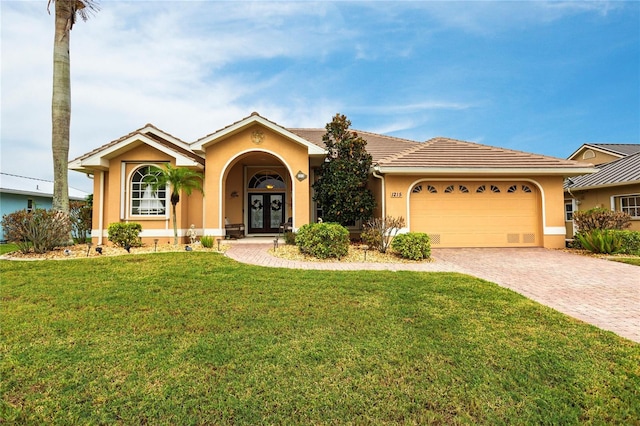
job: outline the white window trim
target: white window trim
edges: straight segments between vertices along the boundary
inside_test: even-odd
[[[124,188],[121,191],[122,204],[121,204],[123,212],[121,212],[121,217],[127,220],[168,220],[170,213],[170,201],[169,197],[170,191],[168,186],[167,186],[164,199],[165,203],[164,214],[155,215],[133,214],[132,211],[132,183],[133,175],[139,170],[144,167],[159,167],[158,164],[148,163],[123,163],[122,172],[124,176],[125,172],[126,164],[136,164],[137,166],[133,168],[129,174],[121,182]]]
[[[619,210],[617,210],[622,212],[622,198],[627,198],[636,197],[640,198],[640,193],[632,193],[630,194],[625,194],[615,195],[611,197],[611,209],[612,211],[616,211],[616,203],[616,199],[618,199],[619,206]],[[631,216],[632,220],[636,220],[640,219],[640,216]]]

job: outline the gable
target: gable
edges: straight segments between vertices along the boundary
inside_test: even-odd
[[[258,125],[306,148],[309,155],[324,155],[324,149],[275,123],[260,116],[257,112],[253,112],[250,116],[228,126],[202,138],[191,144],[191,148],[194,152],[202,154],[209,147],[232,136],[244,131],[253,126]],[[256,139],[254,143],[260,145],[259,135],[255,135]]]
[[[76,171],[87,172],[93,170],[108,170],[109,166],[110,160],[118,157],[142,146],[146,146],[163,153],[169,157],[175,160],[176,166],[193,167],[204,168],[204,159],[200,156],[190,151],[187,144],[165,133],[151,125],[148,125],[143,128],[137,130],[121,138],[111,142],[69,162],[69,168]]]
[[[597,165],[610,162],[626,156],[640,151],[640,144],[614,144],[592,143],[584,144],[568,157],[569,160],[584,161]]]

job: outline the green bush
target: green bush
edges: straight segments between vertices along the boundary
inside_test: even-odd
[[[108,239],[117,246],[124,247],[128,246],[131,247],[138,247],[143,246],[139,235],[142,231],[142,227],[140,223],[132,222],[129,223],[117,222],[109,225],[108,230]]]
[[[72,226],[68,214],[54,210],[36,209],[30,212],[25,209],[8,214],[3,216],[2,225],[6,239],[17,244],[20,251],[27,254],[32,248],[35,253],[45,253],[58,247],[67,245],[70,241],[71,231]]]
[[[619,252],[622,247],[622,239],[618,233],[612,230],[594,229],[588,232],[581,232],[576,234],[576,238],[580,243],[583,248],[594,253],[611,254]]]
[[[573,220],[576,227],[580,233],[588,233],[595,229],[616,229],[621,230],[630,226],[631,218],[629,214],[618,211],[613,211],[603,208],[595,208],[585,211],[577,211],[573,213]]]
[[[620,253],[625,254],[636,255],[640,256],[640,231],[618,230],[613,230],[609,232],[616,234],[621,241]]]
[[[214,239],[212,236],[208,236],[204,235],[200,238],[200,242],[203,247],[208,248],[212,248],[214,243]]]
[[[301,252],[321,259],[332,258],[339,258],[347,256],[350,242],[349,237],[349,231],[344,227],[336,223],[312,223],[304,225],[299,229],[295,238],[295,242]]]
[[[285,244],[290,245],[295,245],[296,233],[292,232],[285,232],[284,235]]]
[[[431,252],[430,240],[428,235],[424,233],[406,233],[398,235],[392,240],[391,247],[401,255],[404,259],[416,260],[429,259]]]

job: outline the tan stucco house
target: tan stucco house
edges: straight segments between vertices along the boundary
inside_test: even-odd
[[[640,144],[623,144],[589,143],[583,145],[569,156],[569,160],[585,161],[596,165],[596,173],[572,177],[565,181],[565,219],[566,235],[569,240],[575,233],[573,221],[573,211],[583,211],[598,207],[628,213],[632,218],[630,230],[640,231]]]
[[[131,221],[142,223],[142,240],[150,244],[154,239],[169,240],[172,235],[168,191],[153,192],[142,183],[151,166],[168,163],[201,171],[204,175],[204,196],[196,191],[190,197],[183,196],[178,206],[177,218],[180,236],[184,237],[191,224],[195,225],[199,235],[225,237],[227,224],[243,224],[242,234],[247,237],[277,234],[281,224],[290,218],[293,230],[322,217],[322,207],[314,203],[311,185],[317,177],[317,171],[327,155],[322,139],[326,129],[286,128],[255,113],[191,143],[184,142],[151,125],[147,125],[71,161],[70,169],[88,174],[94,179],[94,211],[92,236],[95,244],[107,243],[107,227],[112,222]],[[406,226],[401,232],[427,232],[434,247],[563,247],[565,238],[563,182],[568,177],[594,172],[589,164],[439,137],[422,143],[363,131],[357,131],[367,142],[367,149],[374,158],[368,185],[377,199],[376,218],[388,215],[406,218]],[[357,234],[363,224],[354,224],[352,231]]]

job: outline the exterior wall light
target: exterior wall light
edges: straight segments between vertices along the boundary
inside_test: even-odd
[[[296,175],[296,178],[300,181],[306,180],[307,176],[304,172],[300,171],[298,171]]]

